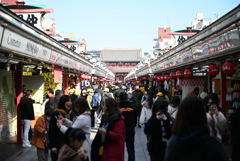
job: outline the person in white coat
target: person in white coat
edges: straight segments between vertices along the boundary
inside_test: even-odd
[[[77,114],[77,116],[72,120],[74,120],[73,122],[67,119],[60,116],[59,117],[57,124],[58,128],[59,127],[61,132],[65,133],[69,127],[75,128],[79,128],[83,130],[86,136],[86,139],[82,147],[87,151],[87,156],[88,154],[89,161],[91,161],[91,143],[90,136],[91,116],[91,112],[87,102],[86,99],[82,98],[79,98],[74,101],[74,106],[76,110]]]
[[[208,102],[206,109],[208,109],[207,114],[207,120],[209,127],[210,131],[210,135],[217,137],[221,142],[222,140],[222,132],[227,129],[228,123],[226,118],[223,113],[218,110],[217,102],[216,104],[213,100],[214,99],[209,99]]]

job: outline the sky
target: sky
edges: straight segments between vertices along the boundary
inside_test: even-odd
[[[56,30],[62,33],[67,38],[69,33],[73,33],[76,38],[84,38],[87,43],[87,50],[100,50],[105,47],[112,48],[127,48],[142,47],[142,52],[150,52],[153,47],[153,39],[158,37],[158,28],[167,25],[174,29],[185,29],[191,25],[191,22],[195,20],[197,13],[203,13],[205,18],[215,18],[217,13],[219,18],[220,17],[236,7],[237,7],[240,2],[239,0],[203,0],[199,1],[185,0],[70,0],[66,1],[62,0],[25,0],[27,6],[28,5],[46,4],[48,8],[53,8],[55,12],[44,16],[47,18],[54,18],[56,21]]]

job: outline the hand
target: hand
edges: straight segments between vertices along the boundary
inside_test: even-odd
[[[99,131],[101,134],[105,134],[106,136],[106,129],[105,129],[101,127],[100,129],[99,127]]]
[[[156,117],[157,119],[162,120],[167,120],[167,118],[164,113],[160,115],[157,115]]]
[[[213,111],[216,116],[220,115],[219,114],[218,108],[216,107],[214,111]]]
[[[58,128],[60,128],[62,124],[61,122],[57,120],[57,123],[56,124]]]
[[[64,122],[65,120],[65,119],[62,115],[58,115],[58,119],[60,122]]]
[[[55,148],[52,148],[52,152],[56,153],[57,155],[57,148],[53,147]]]
[[[212,111],[210,106],[209,109],[208,113],[212,116],[214,113],[213,109]]]
[[[84,158],[82,159],[86,160],[88,156],[87,155],[87,151],[86,150],[82,150],[79,154],[80,154],[80,158]]]

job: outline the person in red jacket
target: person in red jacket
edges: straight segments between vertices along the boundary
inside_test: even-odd
[[[105,116],[104,114],[104,119],[102,121],[104,122],[102,127],[99,128],[99,132],[101,135],[101,140],[103,144],[102,145],[99,151],[100,155],[102,150],[102,161],[124,161],[124,157],[125,139],[125,129],[124,118],[121,114],[121,112],[117,105],[117,103],[113,98],[109,98],[105,100],[104,108]]]

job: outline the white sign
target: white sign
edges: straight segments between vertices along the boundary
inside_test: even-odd
[[[50,61],[56,63],[61,64],[61,54],[54,51],[51,52]]]
[[[71,60],[67,57],[66,56],[62,56],[61,59],[61,65],[67,66],[68,68],[69,64],[69,60]]]
[[[51,50],[43,46],[42,47],[38,55],[38,57],[46,60],[49,60],[51,55]]]
[[[18,16],[25,20],[32,25],[43,31],[43,29],[41,25],[41,13],[17,13]]]

